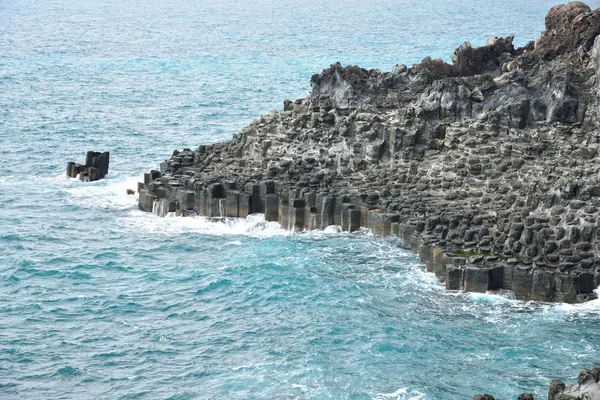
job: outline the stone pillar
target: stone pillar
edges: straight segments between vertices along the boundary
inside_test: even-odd
[[[489,280],[489,269],[484,267],[466,267],[464,270],[464,290],[467,292],[475,292],[484,293],[488,290]]]
[[[213,214],[213,216],[217,216],[221,218],[227,217],[226,213],[227,199],[226,197],[221,197],[223,198],[219,198],[213,199],[213,208],[217,207],[216,208]]]
[[[239,196],[239,217],[242,218],[246,218],[251,212],[251,196],[248,194],[240,191]]]
[[[360,226],[363,227],[368,228],[368,207],[363,205],[363,206],[360,207],[360,213],[361,211],[360,218]]]
[[[399,236],[400,228],[400,223],[398,222],[392,222],[391,225],[391,235],[397,236],[398,234]]]
[[[350,221],[351,211],[354,207],[354,205],[349,203],[344,203],[343,205],[342,203],[342,208],[341,215],[342,213],[341,223],[341,227],[343,231],[350,232]]]
[[[89,167],[88,170],[88,174],[89,180],[90,182],[99,180],[101,178],[99,169],[94,167]]]
[[[577,281],[578,293],[582,294],[591,293],[597,288],[594,283],[594,276],[592,273],[584,272],[577,277]]]
[[[446,280],[446,290],[463,290],[463,270],[460,266],[451,265],[446,268],[447,273]]]
[[[321,215],[321,229],[325,229],[326,227],[334,224],[334,218],[333,214],[334,210],[334,202],[335,202],[333,198],[329,196],[323,196],[321,200],[321,204],[317,204],[318,211]]]
[[[504,268],[503,275],[503,288],[505,289],[512,290],[512,285],[514,270],[514,266],[510,265],[504,265],[503,270]]]
[[[305,193],[303,197],[305,201],[306,205],[306,209],[307,207],[308,209],[316,207],[317,194],[314,192],[307,192],[309,193]]]
[[[193,209],[195,204],[195,194],[193,191],[185,190],[179,192],[179,205],[180,203],[179,209],[184,210]]]
[[[405,247],[410,247],[412,242],[412,238],[416,230],[417,229],[413,226],[404,224],[400,226],[399,236],[401,237],[402,242]]]
[[[98,155],[98,157],[96,161],[96,165],[93,166],[97,167],[100,171],[100,178],[104,178],[108,173],[109,167],[109,152],[105,152],[103,153]]]
[[[344,201],[345,200],[341,197],[335,197],[333,203],[333,225],[342,225],[342,209]]]
[[[489,269],[489,281],[488,290],[499,290],[504,288],[503,284],[504,280],[504,266],[491,266]]]
[[[556,282],[555,277],[553,272],[547,271],[534,270],[532,278],[532,289],[531,298],[532,300],[543,301],[549,302],[554,301],[556,293]]]
[[[560,273],[555,276],[556,282],[556,301],[560,302],[573,303],[577,296],[577,280],[575,276],[568,274],[564,273]]]
[[[384,236],[384,215],[376,210],[367,210],[367,227],[371,230],[374,235],[380,236]]]
[[[305,228],[308,230],[312,230],[319,229],[321,223],[320,218],[320,214],[319,214],[315,212],[316,208],[309,209],[308,207],[305,207]]]
[[[252,202],[252,206],[251,213],[265,213],[266,193],[266,188],[264,184],[256,184],[252,186],[252,196],[251,200]]]
[[[432,271],[441,281],[445,281],[447,274],[446,270],[447,264],[451,262],[449,258],[443,253],[443,249],[439,247],[432,245]]]
[[[275,182],[271,180],[272,181],[267,181],[264,183],[265,191],[266,194],[275,194],[276,187],[275,186]]]
[[[238,210],[239,202],[239,195],[240,193],[236,191],[228,191],[227,194],[226,207],[226,211],[225,215],[228,217],[238,217],[239,215],[239,208]]]
[[[92,151],[88,151],[86,154],[85,165],[88,167],[90,167],[94,165],[94,158],[97,153],[96,153]]]
[[[147,189],[143,189],[139,191],[139,206],[140,210],[148,212],[152,212],[154,199],[155,200],[156,200],[156,196],[148,193]]]
[[[382,236],[385,237],[390,236],[392,233],[392,223],[398,223],[399,221],[399,215],[395,214],[384,214],[383,219],[383,229]]]
[[[208,194],[207,190],[203,188],[204,189],[197,190],[195,195],[196,209],[201,216],[208,216],[208,209],[207,204],[208,198]]]
[[[68,162],[67,164],[66,171],[66,175],[70,177],[76,177],[72,175],[74,174],[73,173],[75,164],[74,162]]]
[[[275,194],[266,194],[265,203],[265,220],[268,221],[275,221],[275,222],[279,220],[279,197]]]
[[[161,172],[156,170],[151,170],[150,172],[151,178],[152,180],[156,180],[160,178],[161,176]]]
[[[284,203],[285,199],[280,199],[279,205],[278,218],[280,224],[282,228],[287,230],[290,229],[289,221],[290,219],[290,209],[288,203]]]
[[[516,267],[513,272],[512,286],[511,289],[519,300],[529,300],[531,297],[533,279],[532,270],[531,268],[521,267]]]
[[[354,232],[359,230],[360,228],[360,220],[361,214],[360,210],[350,209],[352,210],[349,210],[350,214],[349,223],[350,221],[349,230],[350,232]]]
[[[289,225],[291,230],[296,231],[302,231],[306,225],[304,220],[305,216],[305,203],[304,199],[294,199],[292,205],[290,208],[290,218]]]
[[[169,203],[168,199],[164,198],[161,198],[156,201],[157,204],[153,211],[157,216],[161,217],[165,217],[169,211]]]

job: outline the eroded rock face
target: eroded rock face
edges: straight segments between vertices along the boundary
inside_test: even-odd
[[[452,290],[511,290],[520,299],[575,302],[594,298],[593,290],[600,285],[600,251],[597,231],[600,218],[599,97],[600,79],[599,10],[592,11],[581,2],[552,8],[546,19],[547,31],[534,43],[515,50],[511,38],[491,38],[487,45],[475,49],[465,43],[454,52],[452,65],[429,57],[411,68],[399,66],[389,73],[336,64],[311,78],[312,93],[306,98],[284,102],[283,111],[270,112],[248,125],[229,141],[176,152],[161,165],[161,171],[151,171],[140,185],[140,208],[163,215],[168,212],[242,218],[253,212],[263,212],[289,229],[319,229],[334,224],[350,231],[366,226],[379,235],[399,234],[404,242],[419,251],[423,260]]]
[[[600,10],[591,11],[588,5],[581,2],[575,1],[567,4],[554,6],[549,12],[545,20],[546,30],[538,40],[536,44],[536,49],[545,53],[555,55],[577,50],[581,46],[582,51],[589,51],[595,39],[600,32]]]

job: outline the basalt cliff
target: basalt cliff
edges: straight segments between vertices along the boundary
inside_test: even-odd
[[[512,37],[490,38],[486,46],[474,47],[465,42],[451,55],[452,63],[428,58],[410,68],[400,64],[389,73],[336,64],[311,78],[311,95],[295,101],[284,101],[283,110],[268,113],[241,130],[231,141],[177,151],[155,171],[148,172],[138,187],[140,209],[163,216],[169,213],[215,217],[245,217],[251,213],[264,213],[267,220],[279,222],[284,228],[299,230],[320,229],[337,224],[347,232],[369,227],[375,235],[399,235],[404,244],[418,251],[423,261],[453,290],[478,291],[511,290],[518,299],[578,303],[595,297],[593,290],[600,285],[600,153],[600,9],[593,10],[579,1],[553,7],[545,18],[546,29],[536,41],[515,49]]]

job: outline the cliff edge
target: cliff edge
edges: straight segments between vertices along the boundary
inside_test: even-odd
[[[448,289],[472,291],[512,290],[520,300],[575,302],[596,298],[593,290],[600,285],[600,244],[597,227],[600,222],[600,9],[593,10],[579,1],[553,7],[545,18],[546,30],[536,41],[515,49],[512,37],[490,38],[484,47],[472,47],[467,41],[454,51],[451,64],[428,58],[410,68],[400,64],[389,73],[336,64],[311,78],[311,95],[295,101],[285,100],[283,110],[268,113],[241,130],[231,141],[177,151],[155,171],[148,173],[138,188],[140,209],[163,216],[168,212],[215,217],[244,217],[251,213],[265,213],[265,218],[292,230],[319,229],[335,224],[350,232],[366,226],[379,235],[399,235],[406,245],[416,249],[429,268],[445,281]]]

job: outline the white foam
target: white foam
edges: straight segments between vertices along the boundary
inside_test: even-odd
[[[391,393],[387,393],[377,394],[373,399],[387,399],[408,400],[419,400],[425,398],[425,394],[416,390],[412,390],[409,392],[408,388],[398,388],[395,392]]]
[[[337,225],[329,225],[331,226],[327,226],[323,231],[323,232],[328,233],[341,233],[343,232],[341,226]]]
[[[599,287],[593,291],[599,298],[594,300],[589,301],[584,303],[575,304],[561,303],[556,306],[557,309],[561,311],[572,312],[585,312],[587,311],[600,312],[600,287]]]
[[[117,209],[121,210],[137,207],[138,195],[127,195],[127,189],[136,189],[140,177],[134,177],[123,175],[117,172],[110,172],[104,179],[92,182],[83,182],[77,179],[68,177],[61,175],[53,179],[54,183],[69,194],[67,201],[71,204],[87,208],[104,209]]]
[[[219,236],[234,235],[242,235],[256,237],[261,237],[284,236],[292,235],[292,232],[282,229],[279,223],[265,221],[264,214],[252,214],[245,218],[236,218],[214,219],[200,216],[188,217],[181,217],[171,213],[162,218],[150,213],[143,212],[139,210],[132,210],[129,216],[123,221],[125,225],[136,230],[140,229],[150,233],[159,234],[169,236],[182,233],[191,233],[215,235]],[[238,244],[233,242],[230,244]]]
[[[468,295],[470,299],[476,302],[485,303],[508,302],[513,301],[506,297],[494,292],[479,293],[473,292],[469,292]]]

